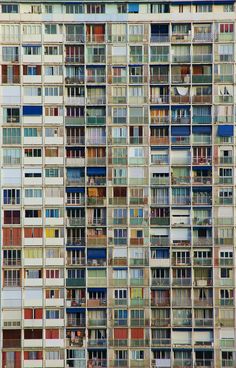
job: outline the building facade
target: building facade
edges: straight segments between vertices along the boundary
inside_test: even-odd
[[[0,1],[0,56],[1,190],[1,330],[2,368],[96,367],[133,368],[236,367],[235,327],[235,174],[235,63],[236,19],[233,1],[210,1],[119,2],[15,1]]]

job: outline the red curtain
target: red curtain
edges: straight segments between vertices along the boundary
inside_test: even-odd
[[[114,339],[128,339],[128,329],[122,328],[115,328],[114,331]]]
[[[142,328],[134,328],[132,329],[131,330],[131,339],[143,339],[144,337],[144,329]]]

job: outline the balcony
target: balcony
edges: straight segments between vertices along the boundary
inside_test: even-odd
[[[170,241],[169,237],[156,236],[152,236],[150,237],[151,245],[152,246],[169,246],[170,242]]]
[[[165,226],[169,226],[170,224],[170,218],[165,218],[151,217],[150,220],[150,224],[153,225]]]
[[[73,317],[67,316],[67,327],[85,327],[86,323],[86,320],[83,318],[77,317]]]
[[[152,53],[152,52],[151,50],[150,60],[151,64],[152,62],[155,63],[168,63],[169,59],[169,54],[156,54]]]
[[[210,115],[193,115],[192,120],[193,124],[202,124],[200,125],[207,124],[211,124],[212,120],[212,116]]]
[[[164,74],[163,75],[161,74],[152,74],[150,77],[150,83],[153,84],[168,84],[169,82],[169,76]]]
[[[190,205],[191,201],[191,197],[189,196],[172,196],[172,205]]]
[[[152,278],[151,282],[151,286],[170,286],[170,279],[168,278]]]
[[[163,34],[159,33],[159,34],[152,33],[151,35],[151,39],[149,40],[153,43],[156,43],[169,42],[170,38],[169,34]]]
[[[175,177],[177,176],[172,176],[171,179],[171,184],[174,185],[189,185],[191,181],[191,177],[189,176],[183,176]]]
[[[199,54],[197,55],[193,54],[192,57],[192,62],[195,63],[211,63],[212,61],[212,54]]]
[[[230,95],[224,95],[220,96],[215,96],[214,98],[214,102],[217,103],[221,104],[222,103],[228,103],[232,104],[234,100],[234,97]]]
[[[87,286],[90,287],[95,287],[99,285],[101,287],[106,287],[107,285],[107,281],[106,277],[88,277],[87,280]]]
[[[192,305],[192,301],[191,298],[175,298],[173,295],[172,301],[172,305],[175,307],[183,307],[190,306]]]
[[[89,176],[87,179],[87,185],[90,186],[102,186],[106,185],[106,177],[98,176]]]
[[[105,339],[88,339],[87,342],[88,346],[91,347],[103,347],[107,346],[107,340]]]
[[[85,117],[83,116],[74,117],[66,116],[65,119],[65,125],[76,126],[85,125]],[[85,142],[81,141],[82,142],[77,144],[82,144]],[[75,138],[74,136],[73,138]],[[74,142],[73,144],[75,144]]]
[[[86,280],[84,278],[70,279],[67,278],[66,281],[66,286],[85,286],[86,284]]]
[[[195,84],[207,84],[212,83],[212,75],[197,74],[193,74],[192,77],[192,83]]]
[[[171,79],[171,83],[174,84],[182,84],[182,83],[186,84],[190,84],[190,76],[189,74],[181,75],[183,74],[179,74],[173,75],[172,73]]]
[[[190,54],[186,55],[172,55],[172,62],[175,63],[190,63],[191,59],[191,58]]]
[[[212,264],[212,259],[210,258],[194,258],[193,261],[194,266],[200,266],[204,267],[207,266],[211,266]]]
[[[85,226],[85,217],[79,217],[75,218],[76,217],[72,218],[67,218],[67,226],[73,226],[71,227],[81,226]]]
[[[173,286],[182,287],[187,287],[192,285],[192,279],[190,278],[173,278],[172,283]]]
[[[212,199],[211,195],[193,195],[192,200],[192,204],[195,205],[211,205],[212,203]]]
[[[89,43],[103,43],[107,42],[105,40],[106,35],[104,34],[92,34],[90,33],[86,35],[86,42]]]
[[[211,104],[212,102],[212,96],[210,95],[193,95],[192,98],[192,103],[195,104]]]
[[[171,319],[169,318],[160,318],[158,315],[157,318],[152,318],[151,322],[151,326],[154,327],[167,327],[171,325]]]
[[[156,347],[159,346],[167,346],[171,345],[171,339],[169,338],[152,338],[151,342],[152,346]]]
[[[206,42],[208,43],[213,41],[214,37],[214,36],[213,32],[197,32],[196,28],[194,31],[193,42],[198,42],[203,43],[201,42]]]
[[[169,96],[167,95],[161,95],[159,96],[151,96],[150,99],[150,103],[157,104],[168,104],[169,102]]]
[[[176,318],[174,317],[172,322],[173,326],[178,327],[188,327],[192,326],[192,319],[190,318]]]
[[[106,119],[106,117],[104,116],[87,116],[86,119],[86,124],[89,125],[96,125],[94,126],[101,125],[105,125]]]
[[[65,38],[65,42],[74,43],[84,43],[85,39],[84,38],[84,34],[66,33]]]
[[[212,246],[212,238],[202,237],[193,237],[193,245],[196,246]]]
[[[20,348],[21,348],[21,339],[7,339],[3,338],[3,348],[11,349]]]
[[[106,224],[106,217],[97,217],[96,219],[96,217],[92,219],[88,218],[87,220],[87,224],[90,226],[105,226]]]
[[[173,368],[187,368],[185,367],[191,368],[193,367],[193,363],[192,359],[174,359],[173,364]],[[190,345],[186,343],[185,344],[181,343],[180,343],[178,344],[181,345]]]
[[[213,325],[213,321],[214,323],[213,319],[210,318],[198,319],[195,318],[194,321],[196,327],[212,327]],[[196,305],[194,301],[194,306],[197,305],[197,303]],[[213,305],[212,303],[211,305]]]
[[[188,136],[172,136],[171,139],[171,144],[174,145],[189,145],[190,143],[190,137]]]
[[[216,41],[219,42],[223,42],[234,41],[234,33],[232,32],[227,32],[225,33],[218,33],[216,36]]]
[[[156,306],[161,307],[170,306],[170,299],[168,298],[164,298],[156,299],[158,298],[153,298],[151,301],[151,306],[155,306],[156,308]]]
[[[91,307],[94,308],[98,307],[103,306],[103,307],[107,305],[107,300],[105,299],[88,299],[87,302],[87,307]]]
[[[107,238],[104,234],[104,236],[89,236],[88,234],[87,241],[87,245],[92,247],[95,246],[106,246],[107,242]]]

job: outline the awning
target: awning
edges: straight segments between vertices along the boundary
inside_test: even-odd
[[[199,171],[203,170],[206,171],[211,170],[212,167],[210,166],[193,166],[192,169],[195,170]]]
[[[194,192],[201,192],[203,193],[206,192],[212,192],[212,188],[210,187],[193,187],[192,189],[194,194]]]
[[[87,258],[90,259],[97,259],[95,258],[101,259],[106,258],[106,249],[98,249],[95,248],[91,249],[87,249]]]
[[[104,167],[96,167],[94,168],[90,167],[92,168],[87,168],[87,175],[106,175],[106,168]]]
[[[72,247],[69,245],[70,246],[66,246],[66,251],[76,251],[74,250],[78,251],[77,250],[85,251],[85,247],[80,247],[82,246],[75,247],[77,246]]]
[[[42,47],[42,45],[40,44],[23,44],[22,47],[36,47],[34,48],[38,47]]]
[[[218,126],[217,135],[217,136],[224,137],[230,137],[234,135],[234,129],[233,125],[221,125],[223,126]]]
[[[190,134],[190,128],[186,126],[182,127],[178,127],[180,126],[176,127],[172,127],[171,131],[171,135],[174,136],[189,136]]]
[[[66,193],[83,193],[85,192],[85,188],[76,187],[72,188],[74,187],[67,187],[66,189]]]
[[[131,3],[129,3],[128,6],[128,12],[133,12],[138,13],[139,11],[139,4]]]
[[[43,112],[42,106],[33,106],[29,105],[31,106],[23,106],[23,116],[41,116],[42,114],[42,110]]]
[[[87,288],[88,292],[107,292],[107,289],[105,288],[88,288],[88,290]]]
[[[193,127],[192,130],[194,134],[211,134],[211,126],[196,126],[198,127]]]
[[[81,308],[77,307],[78,308],[66,308],[66,312],[69,313],[78,313],[85,312],[85,308]]]

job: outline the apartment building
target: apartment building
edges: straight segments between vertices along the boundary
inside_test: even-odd
[[[85,368],[101,367],[114,368],[177,368],[192,367],[211,368],[236,367],[235,284],[235,148],[235,61],[236,21],[234,0],[205,1],[187,0],[128,2],[73,2],[57,0],[33,1],[1,1],[0,5],[0,48],[1,198],[1,337],[2,368],[58,368],[62,367]]]

